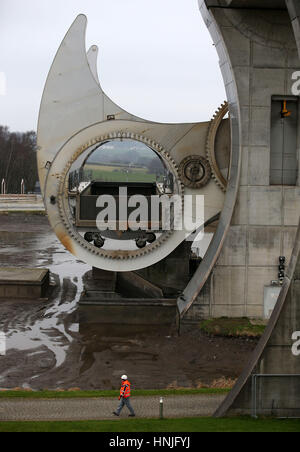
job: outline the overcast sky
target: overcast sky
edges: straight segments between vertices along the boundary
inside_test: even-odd
[[[100,49],[98,65],[99,76],[104,91],[117,103],[126,110],[143,118],[160,122],[192,122],[209,120],[215,111],[226,97],[215,49],[199,11],[197,0],[0,0],[0,85],[4,73],[7,83],[5,97],[0,88],[0,125],[8,125],[12,131],[36,130],[39,106],[46,78],[56,52],[66,32],[78,14],[83,13],[88,16],[87,48],[94,44],[98,45]]]

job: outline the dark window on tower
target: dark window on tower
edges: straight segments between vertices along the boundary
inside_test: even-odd
[[[274,96],[272,99],[271,122],[271,140],[270,169],[270,185],[297,185],[298,169],[297,144],[298,131],[297,129],[298,121],[298,98],[294,97],[282,97]]]

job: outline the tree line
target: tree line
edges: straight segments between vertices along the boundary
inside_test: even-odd
[[[23,132],[10,132],[9,128],[5,126],[0,126],[0,184],[3,179],[5,179],[6,185],[6,192],[9,194],[19,194],[21,191],[21,181],[24,180],[25,186],[25,193],[29,193],[34,192],[35,186],[38,179],[36,156],[36,150],[37,146],[36,141],[36,133],[33,131]]]
[[[145,156],[145,148],[142,156],[140,150],[130,150],[126,151],[124,148],[120,150],[118,148],[112,149],[107,149],[104,147],[99,149],[91,155],[87,163],[90,164],[107,165],[132,166],[138,168],[145,168],[149,174],[164,175],[164,166],[162,162],[158,156],[149,148],[148,151],[149,157]],[[130,140],[128,145],[132,144],[132,140]]]

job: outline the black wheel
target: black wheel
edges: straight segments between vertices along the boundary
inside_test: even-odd
[[[150,244],[154,243],[156,240],[156,235],[153,233],[148,233],[147,236],[147,242]]]
[[[97,238],[95,241],[94,239],[94,243],[95,247],[100,248],[102,248],[104,246],[105,240],[101,237]]]
[[[85,232],[84,238],[87,242],[91,243],[93,240],[93,233],[89,232],[87,232],[86,234]]]
[[[139,238],[141,239],[137,239],[136,242],[136,246],[140,249],[144,248],[144,246],[145,248],[147,244],[147,240],[145,239]]]

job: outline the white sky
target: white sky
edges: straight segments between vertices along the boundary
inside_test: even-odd
[[[0,0],[0,80],[6,79],[6,96],[0,91],[0,125],[8,125],[12,131],[36,130],[39,106],[46,78],[56,52],[66,32],[78,14],[83,13],[88,17],[87,48],[96,43],[100,49],[98,65],[100,81],[105,92],[118,104],[126,110],[143,118],[160,122],[192,122],[209,120],[215,111],[226,97],[216,52],[198,8],[198,0]]]

